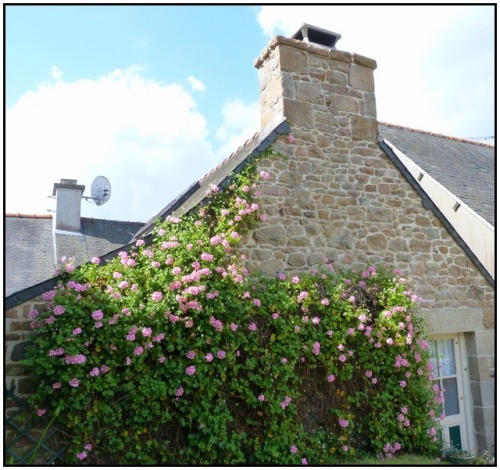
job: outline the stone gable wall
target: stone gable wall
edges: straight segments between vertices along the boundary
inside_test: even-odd
[[[355,54],[327,50],[298,41],[277,37],[254,63],[259,70],[262,126],[286,116],[292,127],[293,142],[282,139],[273,147],[284,157],[267,157],[259,162],[258,171],[267,171],[272,179],[260,183],[260,203],[268,219],[245,236],[241,251],[247,254],[247,268],[275,275],[279,272],[299,273],[323,266],[327,257],[336,269],[365,269],[368,265],[397,267],[414,279],[416,294],[422,297],[422,313],[430,322],[430,334],[461,333],[465,335],[474,419],[473,425],[478,448],[493,449],[495,444],[494,404],[494,290],[434,214],[423,206],[421,198],[378,145],[378,135],[373,74],[376,62]]]

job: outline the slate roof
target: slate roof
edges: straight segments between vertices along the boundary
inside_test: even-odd
[[[6,271],[5,286],[5,292],[7,296],[53,277],[56,266],[62,256],[70,257],[75,256],[75,264],[79,265],[88,261],[94,256],[100,257],[129,243],[138,229],[144,225],[143,223],[114,221],[89,218],[81,218],[82,230],[78,233],[56,231],[54,234],[52,215],[37,215],[5,214],[5,267]]]
[[[495,226],[495,147],[485,144],[412,129],[385,123],[379,123],[379,130],[380,136],[386,139],[446,188],[460,199],[492,225]]]

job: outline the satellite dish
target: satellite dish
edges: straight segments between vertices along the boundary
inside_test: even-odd
[[[95,204],[99,206],[105,204],[109,200],[111,193],[111,186],[107,178],[103,176],[97,176],[93,181],[91,187],[91,198],[95,203]]]

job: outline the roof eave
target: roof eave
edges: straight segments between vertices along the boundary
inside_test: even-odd
[[[450,234],[464,251],[489,284],[495,289],[495,280],[468,245],[452,224],[426,192],[397,155],[388,141],[384,139],[379,142],[379,145],[393,163],[422,199],[422,203],[425,208],[432,211]]]

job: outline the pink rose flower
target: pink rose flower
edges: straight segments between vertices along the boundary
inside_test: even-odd
[[[162,293],[157,291],[155,291],[151,296],[153,301],[161,301],[163,297]]]
[[[69,382],[69,384],[70,386],[75,388],[79,386],[79,380],[75,378],[72,378]]]
[[[222,360],[223,359],[227,356],[226,355],[225,351],[218,351],[217,353],[217,357]]]

